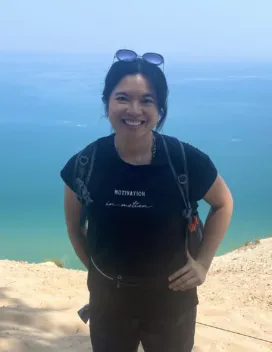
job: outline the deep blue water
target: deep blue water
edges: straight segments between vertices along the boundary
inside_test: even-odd
[[[74,56],[45,56],[14,54],[0,54],[0,155],[1,165],[0,188],[0,259],[5,258],[40,262],[48,258],[62,258],[68,267],[82,268],[74,254],[66,233],[63,212],[63,185],[59,175],[60,170],[69,157],[92,140],[110,132],[110,126],[105,118],[101,98],[104,76],[111,63],[111,58],[93,58]],[[271,236],[272,230],[271,210],[272,178],[272,64],[188,64],[171,62],[164,66],[170,89],[168,118],[163,131],[191,143],[210,155],[231,189],[236,204],[231,226],[217,254],[224,253],[251,239]],[[207,208],[201,204],[201,215],[205,217]]]

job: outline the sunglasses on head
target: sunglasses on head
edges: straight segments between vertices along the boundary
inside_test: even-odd
[[[163,56],[157,53],[146,53],[141,56],[140,56],[135,52],[131,50],[125,49],[121,49],[117,51],[114,57],[114,59],[116,58],[120,61],[126,61],[130,62],[134,61],[139,58],[140,58],[150,63],[158,66],[162,64],[163,66],[164,64],[164,60]]]

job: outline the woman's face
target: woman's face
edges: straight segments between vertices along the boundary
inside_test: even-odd
[[[108,116],[111,123],[117,134],[126,137],[141,137],[148,133],[157,125],[159,116],[158,113],[157,103],[155,93],[152,89],[147,79],[142,74],[137,74],[133,75],[128,75],[123,78],[115,88],[110,96],[108,110]]]

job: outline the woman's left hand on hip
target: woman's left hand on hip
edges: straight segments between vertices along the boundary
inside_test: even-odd
[[[183,291],[188,290],[194,288],[203,284],[206,278],[207,273],[207,269],[201,264],[192,258],[188,251],[187,252],[188,263],[182,268],[177,271],[169,277],[170,285],[168,287],[174,291],[179,291],[177,290]]]

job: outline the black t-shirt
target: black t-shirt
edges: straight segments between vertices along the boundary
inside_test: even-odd
[[[139,165],[135,166],[127,163],[118,156],[114,144],[114,134],[98,140],[97,156],[88,189],[94,202],[88,210],[88,234],[89,252],[100,269],[109,274],[148,277],[168,275],[180,268],[187,262],[184,250],[185,236],[185,222],[181,215],[184,206],[169,166],[164,148],[161,139],[157,137],[157,148],[155,157],[150,165]],[[217,177],[217,171],[213,163],[207,155],[188,143],[184,143],[188,169],[189,183],[189,195],[192,203],[197,202],[202,199]],[[70,188],[75,191],[73,182],[75,155],[67,163],[61,172],[61,177]]]

